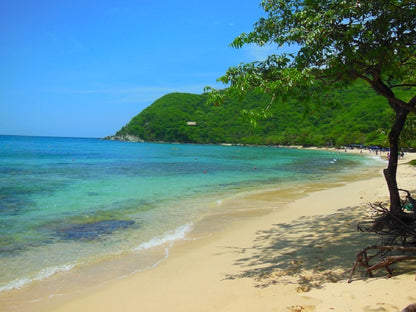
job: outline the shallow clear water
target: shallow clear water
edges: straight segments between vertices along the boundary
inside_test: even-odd
[[[92,139],[0,136],[0,292],[18,287],[79,265],[90,263],[115,255],[143,250],[184,236],[198,219],[210,212],[210,205],[227,194],[240,192],[256,188],[297,182],[318,180],[348,170],[373,163],[371,159],[340,153],[265,147],[132,143]]]

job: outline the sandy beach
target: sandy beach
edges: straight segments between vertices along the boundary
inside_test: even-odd
[[[388,279],[384,270],[377,271],[374,278],[367,278],[360,269],[354,274],[352,283],[347,282],[357,252],[376,242],[374,236],[356,231],[357,222],[370,212],[368,203],[387,200],[387,188],[380,169],[365,179],[339,182],[328,187],[326,183],[299,190],[295,200],[282,201],[278,192],[271,191],[248,194],[230,199],[221,204],[260,209],[243,209],[233,212],[232,220],[224,230],[215,223],[218,218],[206,218],[203,232],[194,231],[185,241],[179,241],[170,249],[168,258],[155,267],[72,296],[66,296],[31,306],[26,311],[44,311],[64,312],[87,311],[286,311],[400,311],[409,304],[416,302],[416,262],[410,262],[394,266],[396,275]],[[399,166],[398,177],[399,187],[415,191],[416,168],[405,164],[416,156],[408,153]]]

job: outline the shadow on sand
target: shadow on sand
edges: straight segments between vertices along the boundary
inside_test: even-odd
[[[280,283],[297,283],[299,292],[304,292],[328,282],[337,282],[343,279],[347,280],[354,262],[356,253],[363,248],[377,243],[377,237],[371,234],[357,232],[357,225],[363,213],[367,213],[369,207],[349,207],[341,209],[331,215],[302,217],[290,223],[275,223],[271,229],[257,232],[257,237],[253,246],[248,248],[227,247],[238,253],[239,257],[234,264],[238,267],[238,273],[226,275],[225,279],[252,278],[255,282],[255,286],[263,288]],[[385,271],[379,271],[380,276],[384,275]]]

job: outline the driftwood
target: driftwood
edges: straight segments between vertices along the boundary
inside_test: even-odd
[[[388,273],[388,277],[392,277],[392,271],[390,265],[394,264],[401,261],[412,259],[416,259],[416,247],[389,246],[370,246],[360,251],[356,256],[356,260],[353,267],[351,272],[349,281],[347,282],[352,282],[352,277],[356,269],[360,266],[366,268],[367,274],[371,277],[373,276],[372,271],[382,268],[385,268]],[[401,254],[382,257],[380,261],[370,265],[370,261],[374,259],[387,252],[391,252],[393,251],[397,251],[404,254]],[[370,250],[374,250],[378,251],[374,254],[370,256],[367,252]]]
[[[402,201],[402,211],[393,213],[381,203],[370,204],[374,212],[371,219],[359,223],[357,227],[359,231],[366,232],[371,232],[380,236],[382,243],[378,246],[371,246],[364,249],[357,253],[355,262],[352,269],[349,282],[351,282],[353,274],[358,267],[364,267],[368,275],[372,277],[372,272],[381,268],[385,268],[389,277],[393,275],[390,266],[398,262],[407,260],[416,259],[416,200],[413,199],[409,191],[400,189],[402,191],[406,193],[406,199]],[[374,251],[371,255],[367,252]]]

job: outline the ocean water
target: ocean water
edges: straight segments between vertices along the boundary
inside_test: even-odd
[[[219,209],[216,203],[226,196],[259,188],[278,187],[292,183],[300,183],[328,179],[346,171],[376,164],[375,160],[346,153],[300,150],[270,147],[136,143],[131,143],[93,139],[9,136],[0,136],[0,292],[16,289],[71,269],[120,255],[134,254],[184,238],[198,220],[211,213],[213,208]],[[152,257],[153,265],[162,259]]]

